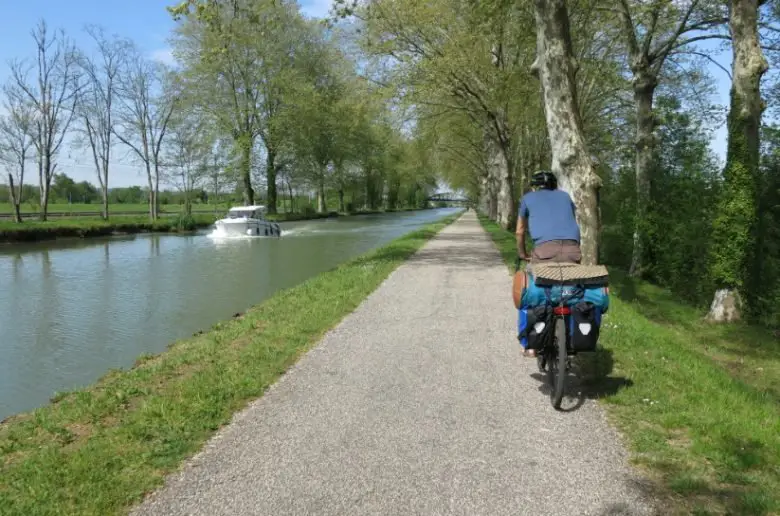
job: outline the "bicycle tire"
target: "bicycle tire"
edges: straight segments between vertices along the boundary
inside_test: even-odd
[[[548,376],[550,383],[550,398],[552,406],[558,411],[561,405],[565,386],[566,367],[567,359],[566,332],[564,317],[557,317],[555,324],[553,338],[553,352],[548,365]],[[557,354],[557,361],[554,354]]]

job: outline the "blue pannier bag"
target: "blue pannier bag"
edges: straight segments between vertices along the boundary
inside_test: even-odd
[[[581,302],[591,303],[595,307],[599,308],[601,314],[607,313],[609,306],[609,298],[608,287],[604,285],[587,285],[583,286],[571,285],[559,285],[545,286],[537,285],[532,274],[526,273],[526,285],[521,300],[521,309],[551,304],[555,305],[559,303],[562,296],[570,297],[567,301],[567,306],[574,306]]]

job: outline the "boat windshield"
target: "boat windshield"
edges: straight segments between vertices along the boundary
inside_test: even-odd
[[[239,211],[230,211],[228,214],[228,218],[234,219],[237,218],[256,218],[255,212],[251,210],[241,210]]]

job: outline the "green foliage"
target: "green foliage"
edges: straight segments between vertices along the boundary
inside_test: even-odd
[[[749,123],[740,116],[741,107],[732,90],[732,101],[728,126],[728,148],[727,163],[724,172],[724,182],[713,224],[713,236],[710,257],[710,275],[718,288],[733,288],[742,290],[745,284],[746,272],[755,241],[754,228],[756,221],[758,163],[754,162],[745,129],[745,124]]]
[[[212,225],[216,219],[214,215],[197,215],[160,218],[150,223],[148,216],[131,216],[115,217],[109,221],[87,217],[77,217],[69,219],[50,220],[45,222],[35,221],[25,221],[22,225],[0,219],[0,242],[19,242],[47,240],[56,238],[106,236],[116,233],[165,232],[189,231],[201,227],[206,227]]]
[[[278,189],[295,197],[290,190],[317,191],[319,210],[344,209],[347,202],[369,209],[409,206],[402,191],[432,183],[425,178],[411,178],[399,172],[407,156],[395,143],[402,140],[400,122],[377,88],[356,73],[357,63],[346,47],[348,42],[339,29],[325,30],[322,25],[303,19],[295,2],[273,0],[224,2],[216,0],[189,0],[168,9],[178,22],[174,40],[174,53],[182,65],[179,77],[182,102],[215,128],[217,139],[228,143],[232,150],[223,166],[226,174],[238,180],[238,190],[248,201],[256,184],[265,184],[265,200],[270,214],[277,210]],[[335,191],[339,206],[329,203]],[[291,210],[304,209],[299,207],[290,199]]]
[[[185,213],[186,214],[177,215],[172,223],[173,227],[180,231],[191,231],[195,229],[199,226],[198,223],[193,215]]]
[[[659,151],[654,169],[648,218],[641,224],[648,236],[645,278],[672,290],[682,298],[702,306],[711,301],[713,285],[709,275],[709,256],[720,185],[718,166],[709,148],[709,136],[702,128],[702,122],[691,112],[684,110],[675,98],[659,97],[657,101],[658,125],[657,131]],[[634,167],[627,149],[625,165],[613,173],[605,174],[602,195],[603,232],[602,237],[602,260],[607,264],[628,268],[631,261],[636,212],[634,208],[636,196]]]
[[[746,299],[753,315],[761,321],[775,327],[780,327],[780,129],[776,126],[764,127],[762,135],[762,163],[760,168],[758,217],[756,231],[756,241],[755,250],[748,277]]]

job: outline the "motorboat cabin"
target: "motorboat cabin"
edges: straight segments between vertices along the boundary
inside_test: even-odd
[[[230,208],[225,218],[219,220],[215,223],[219,232],[223,233],[227,236],[281,236],[281,229],[278,223],[266,220],[265,215],[265,207],[261,205],[253,205],[249,206],[239,206]]]

